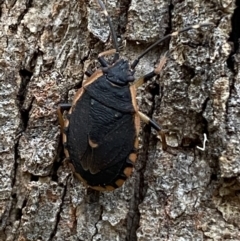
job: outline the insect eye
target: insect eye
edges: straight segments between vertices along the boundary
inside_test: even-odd
[[[108,71],[108,67],[103,67],[102,70],[104,74],[105,72],[105,75]]]
[[[136,79],[132,76],[128,76],[127,78],[127,82],[132,82]]]

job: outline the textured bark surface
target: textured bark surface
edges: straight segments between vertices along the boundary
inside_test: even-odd
[[[64,160],[56,111],[59,103],[71,102],[73,95],[81,85],[84,71],[89,67],[97,66],[97,54],[112,47],[109,29],[105,18],[95,1],[73,0],[57,0],[53,1],[41,0],[2,0],[0,4],[0,192],[0,240],[13,241],[59,240],[108,241],[213,240],[240,240],[240,95],[240,55],[238,47],[239,27],[239,12],[232,0],[171,0],[139,1],[135,0],[107,1],[107,9],[112,19],[122,47],[121,56],[132,61],[146,48],[156,40],[173,31],[197,23],[207,21],[213,22],[216,26],[189,31],[157,47],[142,59],[136,69],[136,78],[151,71],[163,53],[169,50],[169,58],[160,76],[139,88],[137,98],[140,110],[155,119],[167,133],[168,150],[164,152],[155,131],[144,125],[141,131],[139,157],[133,176],[127,180],[123,187],[112,192],[99,194],[89,190],[73,177],[68,165]],[[209,136],[205,151],[198,150],[197,146],[202,146],[204,132]]]

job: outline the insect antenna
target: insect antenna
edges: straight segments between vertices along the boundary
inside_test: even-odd
[[[167,39],[169,39],[171,37],[176,36],[181,33],[193,29],[197,29],[201,27],[207,27],[215,24],[208,22],[206,23],[202,23],[195,25],[189,26],[178,31],[172,32],[174,33],[169,34],[158,40],[150,46],[136,59],[134,61],[131,66],[132,69],[134,69],[139,62],[141,58],[145,55],[156,46]]]
[[[98,0],[98,2],[103,11],[103,12],[107,19],[111,32],[112,35],[114,48],[116,49],[116,51],[114,55],[114,59],[113,62],[117,62],[115,61],[119,59],[119,48],[118,46],[116,32],[114,30],[113,25],[111,19],[108,14],[108,13],[104,4],[101,0]]]

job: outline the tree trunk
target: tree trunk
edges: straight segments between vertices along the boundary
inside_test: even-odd
[[[132,62],[138,56],[153,42],[167,34],[187,26],[203,22],[213,22],[214,26],[201,28],[183,33],[156,47],[141,60],[136,69],[136,78],[153,70],[161,55],[168,51],[168,59],[160,75],[139,88],[137,98],[139,109],[160,124],[165,132],[168,148],[164,151],[156,132],[143,123],[141,131],[139,155],[134,174],[125,182],[124,186],[111,192],[100,193],[88,190],[82,183],[75,179],[64,157],[56,111],[59,103],[70,103],[77,89],[81,87],[86,69],[99,67],[96,60],[99,52],[112,48],[111,37],[106,19],[96,1],[70,0],[47,1],[43,0],[1,1],[0,49],[1,53],[0,66],[0,211],[0,240],[13,241],[59,240],[114,241],[207,240],[240,240],[240,147],[240,72],[238,43],[240,19],[239,11],[231,0],[190,0],[122,1],[110,0],[106,3],[108,12],[112,19],[121,47],[121,56]],[[198,149],[203,146],[205,134],[208,138],[205,149]]]

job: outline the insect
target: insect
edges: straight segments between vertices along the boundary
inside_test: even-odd
[[[155,69],[135,81],[134,74],[135,68],[142,57],[161,42],[182,32],[201,27],[212,25],[212,23],[204,23],[184,28],[179,31],[172,33],[157,41],[149,47],[130,65],[129,62],[120,58],[116,34],[112,23],[105,6],[101,0],[97,0],[106,17],[111,31],[114,47],[113,49],[100,53],[98,57],[101,67],[93,73],[86,72],[88,79],[83,82],[82,86],[75,95],[72,105],[68,104],[60,104],[58,110],[59,119],[62,129],[64,150],[66,157],[70,159],[76,177],[82,181],[90,188],[100,191],[110,191],[121,186],[131,174],[137,158],[138,142],[138,136],[140,125],[140,119],[156,130],[162,137],[163,148],[166,148],[165,136],[160,127],[156,122],[138,110],[136,99],[136,88],[160,73],[161,70],[167,59],[166,55],[162,57],[159,63]],[[108,55],[114,55],[113,62],[109,64],[104,57]],[[65,110],[69,112],[64,121],[63,114]]]

